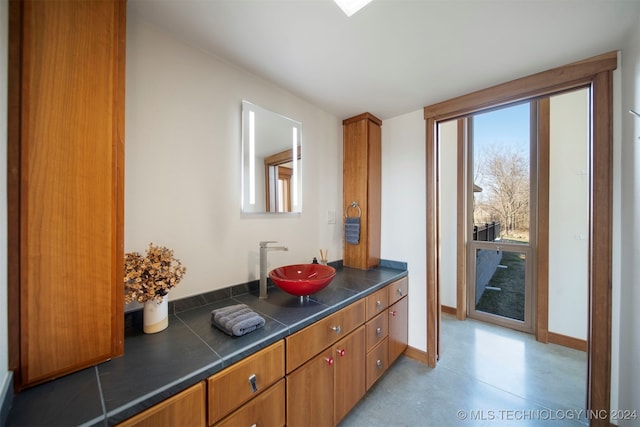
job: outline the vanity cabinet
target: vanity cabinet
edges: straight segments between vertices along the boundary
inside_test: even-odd
[[[284,377],[285,371],[284,348],[284,340],[274,344],[221,371],[207,379],[208,399],[208,425],[284,425],[285,410]]]
[[[353,407],[364,395],[366,391],[365,371],[363,359],[365,348],[364,326],[360,326],[356,330],[327,349],[314,356],[305,364],[287,376],[287,426],[292,427],[313,425],[319,427],[326,426],[331,427],[336,425]]]
[[[369,269],[378,265],[380,260],[381,210],[381,120],[369,113],[365,113],[343,120],[343,199],[344,207],[343,211],[347,217],[360,216],[360,230],[358,244],[344,243],[344,251],[343,260],[344,266],[362,269]]]
[[[404,277],[371,294],[216,373],[201,383],[159,404],[124,422],[121,426],[134,426],[205,425],[213,427],[258,426],[296,426],[333,427],[340,422],[407,347],[407,301],[408,279]]]
[[[9,2],[8,183],[8,248],[9,368],[15,371],[15,388],[19,390],[107,360],[123,353],[124,340],[123,297],[123,244],[124,98],[126,0],[87,1],[35,0],[13,0]]]
[[[119,427],[173,427],[177,426],[188,427],[206,427],[205,410],[205,386],[203,381],[181,392],[152,407],[119,424]]]
[[[364,357],[365,353],[365,300],[360,300],[286,338],[287,356],[287,426],[307,426],[311,419],[316,426],[335,426],[364,395],[366,388]]]
[[[313,426],[336,426],[407,347],[408,325],[407,294],[409,281],[404,277],[341,310],[286,338],[286,408],[288,426],[307,426],[312,419]]]

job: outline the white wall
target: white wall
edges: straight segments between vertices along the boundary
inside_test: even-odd
[[[640,356],[640,292],[640,138],[640,120],[627,112],[630,108],[640,113],[640,17],[623,47],[622,70],[621,113],[622,134],[621,143],[621,154],[620,197],[622,201],[620,221],[621,234],[619,240],[614,237],[614,242],[620,241],[620,297],[618,302],[620,308],[619,351],[618,410],[640,410]],[[637,425],[637,420],[620,421],[619,426],[628,426]],[[613,358],[617,356],[614,350]]]
[[[589,207],[588,166],[589,122],[589,94],[587,89],[550,97],[550,116],[549,231],[549,308],[548,325],[549,331],[578,339],[586,340],[588,327],[588,259]]]
[[[127,33],[126,134],[125,171],[125,251],[144,251],[149,242],[169,246],[188,269],[185,278],[169,295],[170,300],[201,293],[257,279],[259,275],[258,241],[275,240],[289,247],[289,252],[270,252],[269,266],[311,261],[321,248],[329,249],[329,261],[342,259],[342,121],[286,91],[245,71],[179,41],[175,37],[131,12],[128,16]],[[240,215],[241,103],[243,99],[302,122],[303,172],[303,214],[290,216]],[[336,211],[337,224],[327,224],[327,211]]]
[[[441,193],[440,206],[441,247],[440,252],[440,301],[442,305],[455,308],[457,301],[457,185],[458,172],[457,167],[457,121],[453,120],[439,125],[440,153],[440,189]]]
[[[408,262],[409,278],[409,345],[419,350],[426,351],[426,220],[425,161],[425,125],[422,109],[384,121],[382,127],[382,203],[381,258]]]
[[[8,330],[7,307],[7,192],[6,179],[7,171],[6,167],[7,161],[6,153],[7,149],[7,81],[8,59],[8,0],[0,0],[0,49],[0,191],[1,195],[0,200],[0,314],[0,362],[0,406],[3,401],[9,385],[11,376],[8,370]]]

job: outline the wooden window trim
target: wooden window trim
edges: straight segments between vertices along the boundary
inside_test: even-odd
[[[427,358],[430,366],[435,367],[438,354],[439,302],[437,298],[439,289],[438,258],[439,240],[437,219],[438,205],[438,172],[437,127],[438,121],[456,119],[478,112],[520,101],[535,99],[585,86],[590,87],[592,96],[592,135],[590,149],[590,165],[591,169],[589,227],[589,309],[587,409],[608,411],[610,407],[611,367],[611,292],[612,270],[612,209],[613,167],[612,162],[613,140],[613,104],[612,86],[613,72],[617,67],[617,52],[613,51],[605,54],[519,79],[426,107],[423,112],[426,123],[426,192],[427,210],[426,214],[427,272]],[[609,425],[609,419],[592,419],[591,426]]]

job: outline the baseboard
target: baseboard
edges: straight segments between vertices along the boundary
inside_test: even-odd
[[[447,306],[445,305],[441,305],[441,311],[444,313],[456,316],[457,314],[457,309],[454,307]]]
[[[428,359],[426,351],[419,350],[413,347],[409,346],[408,346],[404,353],[404,355],[419,362],[426,364],[428,364]]]
[[[587,341],[548,331],[548,343],[551,343],[567,347],[586,352],[587,350]]]
[[[9,371],[6,376],[4,384],[1,385],[0,392],[0,425],[2,426],[6,425],[7,418],[12,405],[13,399],[13,372]]]

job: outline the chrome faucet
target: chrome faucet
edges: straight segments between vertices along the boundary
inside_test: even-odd
[[[278,243],[275,241],[262,241],[259,243],[260,249],[260,271],[259,294],[259,299],[265,299],[268,297],[267,292],[267,252],[270,251],[282,250],[283,251],[288,251],[288,248],[284,246],[268,246],[268,244],[273,243]]]

